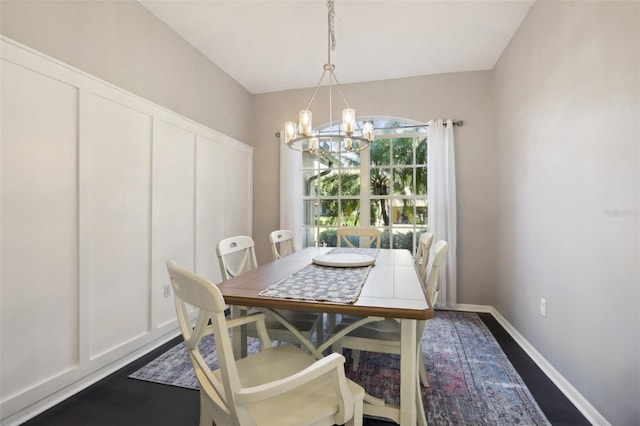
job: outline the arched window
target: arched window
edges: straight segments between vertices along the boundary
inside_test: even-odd
[[[406,120],[392,119],[374,119],[375,135],[370,148],[359,153],[348,152],[333,154],[324,152],[312,153],[303,153],[302,161],[303,189],[303,246],[319,245],[336,246],[336,228],[354,226],[374,226],[383,232],[381,248],[403,248],[415,251],[420,234],[428,230],[429,222],[427,199],[427,127]],[[327,126],[318,130],[331,130]]]

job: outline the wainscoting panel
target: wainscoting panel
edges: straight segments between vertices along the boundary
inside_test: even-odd
[[[77,252],[77,193],[78,89],[74,86],[3,60],[2,64],[1,203],[1,279],[0,388],[2,401],[79,365],[78,273]]]
[[[170,258],[219,282],[215,245],[219,239],[239,233],[251,235],[252,211],[252,149],[244,144],[10,40],[0,36],[1,81],[0,204],[0,425],[18,425],[125,365],[150,350],[179,334],[165,262]]]
[[[252,215],[246,213],[252,211],[252,157],[245,147],[239,146],[234,144],[230,144],[227,149],[226,164],[226,172],[227,176],[226,187],[227,194],[226,203],[226,217],[230,219],[226,221],[227,232],[227,236],[244,235],[252,236]],[[269,238],[266,236],[256,236],[256,238]]]
[[[226,213],[224,208],[225,204],[227,179],[225,167],[226,161],[226,149],[224,144],[199,135],[196,146],[196,227],[198,231],[195,236],[196,240],[196,261],[195,268],[197,273],[207,278],[216,284],[222,281],[216,250],[216,243],[227,236],[225,233]]]
[[[153,317],[156,327],[175,320],[175,306],[169,293],[164,293],[164,288],[169,281],[165,260],[172,259],[185,268],[193,270],[195,261],[195,201],[195,134],[172,124],[156,119],[154,125],[153,159],[154,163],[153,194],[152,269],[153,273],[152,294],[155,309]]]
[[[87,143],[80,148],[88,150],[87,180],[80,185],[88,185],[87,192],[91,194],[88,204],[88,241],[91,263],[89,272],[90,314],[90,356],[92,360],[125,342],[150,331],[149,297],[150,279],[149,265],[150,259],[150,210],[152,117],[120,103],[91,94],[89,98],[88,131]]]

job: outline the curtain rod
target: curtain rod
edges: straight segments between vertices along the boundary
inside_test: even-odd
[[[395,129],[412,128],[427,127],[430,125],[425,123],[426,124],[406,125],[402,126],[386,127],[378,127],[374,128],[374,130],[378,129],[380,130]],[[461,120],[453,120],[452,122],[453,126],[458,126],[460,127],[464,125],[464,122]],[[446,121],[445,124],[446,126]]]
[[[412,128],[427,127],[430,125],[426,124],[419,124],[415,125],[410,125],[391,127],[377,127],[373,129],[375,130],[390,130],[397,129]],[[464,122],[461,120],[453,120],[452,122],[453,126],[457,126],[460,127],[464,125]],[[275,133],[275,136],[279,138],[281,136],[279,131]],[[446,121],[445,124],[446,126]]]

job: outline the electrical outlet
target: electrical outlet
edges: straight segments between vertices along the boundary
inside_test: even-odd
[[[544,317],[548,316],[547,315],[547,303],[546,299],[542,298],[540,300],[540,315]]]
[[[169,298],[171,295],[171,288],[169,283],[165,283],[164,286],[164,296],[165,298]]]

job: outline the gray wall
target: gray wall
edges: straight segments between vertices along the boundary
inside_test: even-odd
[[[79,69],[243,142],[248,143],[246,120],[248,116],[251,98],[250,93],[176,34],[139,3],[132,1],[13,1],[1,0],[0,5],[0,30],[2,34]]]
[[[493,286],[495,273],[495,172],[493,140],[493,115],[491,106],[490,71],[457,73],[373,82],[342,86],[346,97],[359,116],[391,116],[423,121],[435,118],[451,118],[464,120],[464,127],[455,127],[458,193],[458,303],[493,304]],[[254,95],[252,102],[252,126],[250,138],[254,143],[254,236],[260,263],[270,259],[268,233],[279,227],[279,167],[278,140],[274,135],[285,122],[297,119],[298,111],[306,106],[312,89]],[[328,121],[328,103],[325,90],[316,97],[313,105],[314,123],[319,125]],[[338,103],[333,106],[339,112],[344,106]]]
[[[497,285],[493,290],[497,310],[613,425],[640,425],[640,362],[639,339],[640,320],[639,241],[639,52],[639,2],[536,2],[497,65],[493,74],[496,120],[496,152],[498,156],[498,226],[496,234],[499,249]],[[548,316],[544,319],[537,311],[540,297],[548,299]]]
[[[536,2],[494,71],[439,75],[344,86],[347,97],[360,115],[392,116],[420,120],[448,117],[465,120],[465,126],[457,129],[459,303],[492,305],[614,425],[637,424],[640,419],[639,285],[639,161],[638,144],[639,2]],[[307,103],[310,89],[252,96],[136,2],[14,2],[0,1],[0,30],[2,34],[244,142],[254,145],[254,232],[260,263],[269,259],[267,234],[278,227],[279,170],[276,132]],[[538,315],[539,297],[549,300],[547,319]],[[313,115],[317,124],[329,120],[317,106]],[[326,105],[320,96],[314,105]]]

